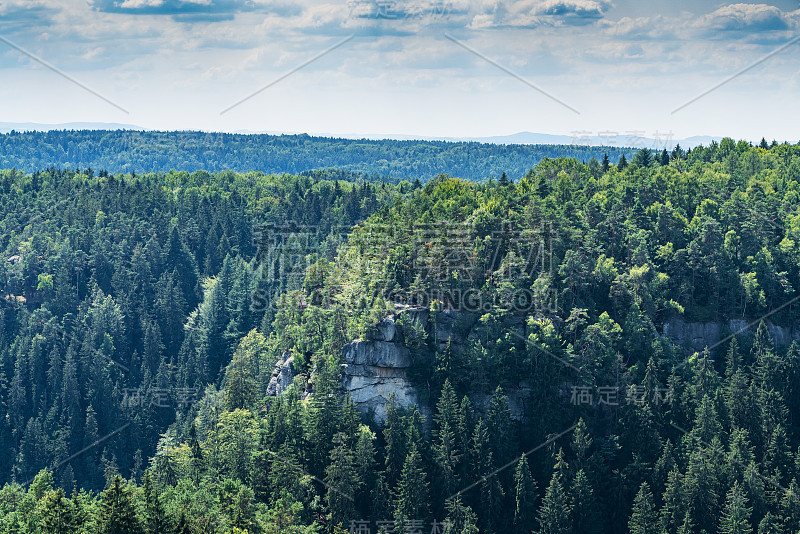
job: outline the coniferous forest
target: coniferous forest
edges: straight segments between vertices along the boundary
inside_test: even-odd
[[[615,164],[623,154],[629,159],[636,150],[619,146],[597,147],[585,145],[501,145],[473,142],[379,140],[318,137],[306,135],[233,134],[192,131],[164,132],[154,131],[57,130],[46,132],[16,132],[0,135],[0,168],[14,168],[30,172],[47,168],[94,168],[120,173],[166,172],[174,169],[211,172],[229,170],[300,174],[323,171],[354,179],[361,177],[394,182],[404,179],[426,181],[441,173],[476,181],[499,177],[504,171],[510,175],[521,175],[543,158],[570,157],[586,162],[593,157],[600,160],[606,153]]]
[[[271,174],[248,170],[121,172],[53,164],[0,175],[0,533],[309,533],[800,534],[800,158],[800,145],[724,141],[703,147],[580,158],[545,157],[531,168],[508,167],[499,177],[431,175],[410,167],[382,181],[368,169]]]

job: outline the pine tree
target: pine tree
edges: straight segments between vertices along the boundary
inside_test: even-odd
[[[112,481],[109,488],[102,493],[99,505],[98,520],[99,532],[103,534],[141,534],[141,530],[130,488],[122,484],[121,476],[117,476]]]
[[[576,474],[572,483],[571,498],[573,521],[573,532],[578,533],[593,534],[602,532],[603,523],[599,508],[592,485],[584,471],[581,468]]]
[[[494,459],[498,465],[504,465],[511,459],[514,448],[514,424],[512,419],[507,397],[499,385],[491,398],[486,418],[487,428],[489,435],[489,445]]]
[[[656,516],[656,512],[652,494],[648,485],[645,481],[641,486],[633,502],[632,514],[628,524],[629,528],[631,534],[648,534],[656,531],[658,523]]]
[[[463,504],[459,496],[446,501],[447,517],[447,526],[442,534],[479,534],[479,530],[477,524],[478,519],[476,514],[472,511],[470,507]]]
[[[609,171],[610,165],[609,158],[607,153],[604,153],[601,166],[602,172],[605,173]]]
[[[778,519],[771,513],[767,512],[763,519],[759,524],[757,534],[783,534],[783,529]]]
[[[770,437],[765,455],[764,462],[765,472],[777,482],[783,484],[789,480],[793,468],[792,455],[790,450],[786,433],[782,425],[778,424],[775,428]]]
[[[458,488],[459,483],[458,470],[458,465],[461,458],[458,452],[455,448],[456,437],[448,422],[445,422],[439,429],[433,451],[434,457],[439,473],[441,490],[448,496],[452,495]]]
[[[62,488],[55,490],[48,491],[38,505],[41,509],[40,513],[41,529],[41,534],[69,534],[76,531],[79,526],[76,517],[73,503],[65,497]]]
[[[748,500],[737,480],[727,494],[725,506],[720,523],[719,532],[722,534],[751,534],[753,530],[750,520],[752,510],[747,506]]]
[[[722,431],[722,428],[713,402],[709,396],[705,395],[697,409],[696,420],[691,435],[706,445],[712,443],[715,437],[719,437]]]
[[[357,485],[358,489],[355,494],[355,501],[362,518],[367,518],[370,514],[370,508],[369,504],[374,495],[377,476],[375,471],[376,465],[375,457],[376,453],[374,442],[377,436],[365,425],[361,425],[358,431],[358,435],[355,448],[355,455],[354,459],[357,478]]]
[[[795,478],[792,480],[788,487],[788,491],[784,492],[780,504],[780,511],[786,533],[794,533],[800,531],[800,485]]]
[[[456,450],[460,451],[463,455],[467,454],[471,447],[471,441],[474,431],[474,421],[475,417],[471,402],[465,394],[460,402],[456,435]],[[459,463],[458,475],[460,480],[464,481],[473,477],[473,470],[469,461],[464,460]]]
[[[475,427],[471,452],[472,464],[475,479],[481,479],[479,495],[475,503],[480,521],[480,527],[483,532],[492,532],[500,526],[502,502],[504,494],[496,469],[492,451],[490,449],[490,440],[488,428],[485,420],[481,417]],[[472,494],[474,500],[476,495]]]
[[[621,171],[625,169],[628,165],[627,159],[626,158],[624,154],[623,153],[620,157],[617,167],[618,170]]]
[[[176,272],[180,275],[178,278],[184,300],[191,310],[198,302],[197,293],[198,272],[194,256],[189,251],[179,234],[177,226],[173,225],[171,228],[169,237],[163,252],[163,267],[165,272]]]
[[[557,466],[553,473],[550,483],[546,491],[538,512],[538,519],[539,527],[538,534],[572,534],[572,528],[571,516],[572,510],[566,492],[564,477],[561,469]]]
[[[687,472],[684,478],[684,493],[691,515],[692,522],[696,528],[711,531],[717,527],[719,513],[719,496],[716,489],[720,487],[719,474],[719,467],[716,462],[716,455],[711,455],[701,446],[690,453]],[[720,449],[718,438],[710,444]]]
[[[444,424],[448,424],[451,430],[457,429],[459,421],[459,402],[449,379],[446,379],[443,385],[441,395],[436,406],[436,413],[434,416],[434,421],[439,428]]]
[[[587,467],[587,461],[589,457],[589,452],[592,446],[592,438],[587,428],[585,421],[581,418],[580,418],[573,433],[573,440],[571,444],[571,448],[575,455],[576,460],[574,465],[576,469],[579,469]]]
[[[159,534],[168,530],[167,523],[166,514],[158,494],[153,485],[149,472],[146,472],[143,481],[143,489],[145,501],[145,511],[143,521],[147,533],[152,534]]]
[[[668,533],[677,531],[689,512],[684,510],[684,497],[682,489],[682,475],[676,468],[668,473],[665,488],[662,499],[663,503],[659,515],[659,523],[661,532]]]
[[[535,504],[537,497],[538,489],[535,481],[532,477],[528,465],[527,457],[524,454],[520,459],[517,465],[514,476],[515,498],[515,506],[513,524],[515,531],[521,533],[530,531],[531,527],[534,523],[535,511]]]
[[[395,521],[401,525],[410,520],[427,520],[429,513],[429,501],[427,477],[423,469],[422,458],[416,444],[412,444],[405,461],[397,488],[395,504]]]
[[[347,443],[347,436],[341,432],[334,436],[333,442],[334,446],[330,454],[330,461],[326,469],[325,484],[327,488],[326,501],[329,510],[328,519],[332,526],[338,525],[347,526],[351,520],[356,519],[354,497],[359,489],[358,484],[358,475],[355,465],[355,456]]]
[[[399,480],[404,461],[407,456],[406,442],[401,418],[395,403],[393,393],[389,400],[386,412],[386,418],[383,432],[385,443],[385,469],[386,481],[392,488]]]
[[[731,339],[728,349],[726,353],[725,375],[728,379],[734,375],[734,373],[742,367],[742,359],[737,338],[735,334]]]
[[[194,421],[192,421],[189,429],[188,442],[191,454],[190,464],[191,474],[194,481],[198,483],[204,469],[204,460],[201,447],[197,437],[197,429]]]
[[[255,400],[256,390],[255,371],[259,361],[266,350],[266,341],[260,332],[252,330],[239,344],[234,354],[233,359],[227,370],[225,380],[225,398],[226,408],[230,411],[237,409],[249,409]]]

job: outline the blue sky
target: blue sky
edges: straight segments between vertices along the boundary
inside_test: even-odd
[[[800,43],[792,45],[677,112],[672,111],[800,35],[800,6],[797,1],[731,3],[696,0],[649,1],[613,0],[525,0],[520,2],[447,0],[343,0],[291,2],[284,0],[3,0],[0,4],[0,36],[30,52],[129,112],[125,112],[0,42],[0,121],[49,123],[87,121],[131,123],[150,128],[273,131],[343,134],[413,134],[429,136],[491,136],[526,131],[571,135],[665,136],[722,135],[751,139],[800,140]],[[285,78],[225,113],[221,112],[286,74]]]

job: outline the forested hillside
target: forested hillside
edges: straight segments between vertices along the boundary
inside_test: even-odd
[[[0,181],[3,302],[0,329],[1,476],[0,515],[3,532],[276,532],[621,533],[799,533],[800,521],[800,344],[776,345],[766,325],[796,325],[800,282],[800,145],[759,147],[726,139],[709,147],[656,155],[645,149],[617,163],[546,158],[519,178],[472,182],[442,175],[422,185],[358,183],[315,176],[216,173],[106,174],[54,170],[30,174],[5,170]],[[353,340],[387,339],[378,322],[394,316],[398,338],[411,359],[408,378],[420,396],[418,407],[389,398],[380,424],[341,387],[343,352]],[[699,322],[739,319],[752,325],[695,354],[662,335],[664,323],[677,317]],[[294,381],[275,395],[275,363],[293,357]]]
[[[129,173],[166,172],[174,169],[191,172],[233,170],[238,172],[293,173],[335,168],[371,178],[380,177],[397,181],[404,179],[426,181],[441,173],[476,181],[499,176],[504,172],[517,179],[544,157],[566,156],[586,162],[593,157],[600,160],[606,152],[613,163],[623,154],[630,158],[635,150],[627,148],[566,145],[499,145],[469,142],[374,140],[357,140],[299,135],[235,134],[192,132],[93,131],[14,132],[0,136],[0,168],[14,168],[29,172],[49,168],[90,168]]]

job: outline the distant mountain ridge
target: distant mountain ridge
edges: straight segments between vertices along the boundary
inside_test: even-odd
[[[695,136],[679,139],[666,134],[657,139],[653,137],[633,137],[625,132],[619,132],[615,135],[611,134],[601,136],[563,135],[526,132],[519,132],[514,134],[495,136],[478,137],[474,136],[455,137],[449,136],[427,136],[400,134],[368,134],[348,133],[344,134],[330,133],[308,134],[314,136],[347,139],[354,139],[411,141],[415,140],[426,141],[469,142],[503,145],[568,145],[591,146],[611,146],[615,147],[660,149],[665,147],[670,151],[675,145],[680,144],[682,148],[693,148],[700,145],[708,146],[712,141],[720,141],[724,138],[720,136]],[[256,131],[243,130],[237,133],[252,134],[291,135],[302,134],[302,132]]]
[[[511,180],[519,179],[544,158],[573,158],[580,162],[601,161],[606,154],[613,164],[624,155],[629,161],[638,149],[615,146],[597,147],[575,144],[498,144],[467,141],[348,139],[316,136],[226,133],[209,133],[198,131],[167,132],[127,130],[49,130],[0,135],[0,168],[21,170],[29,172],[50,168],[93,169],[116,173],[186,171],[259,171],[270,174],[324,173],[328,177],[347,174],[348,179],[357,179],[399,181],[405,179],[426,181],[442,174],[474,181],[498,179],[504,174]]]

